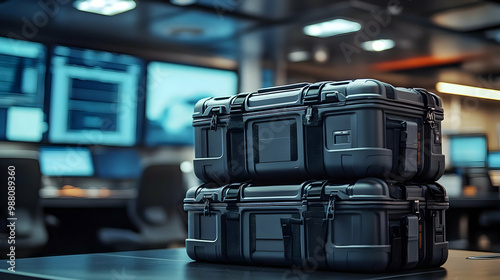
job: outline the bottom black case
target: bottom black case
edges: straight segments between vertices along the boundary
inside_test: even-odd
[[[192,188],[187,192],[183,207],[188,213],[188,236],[185,247],[190,258],[201,261],[310,267],[343,271],[368,272],[379,272],[420,267],[436,267],[445,263],[448,255],[448,243],[445,238],[445,211],[449,205],[445,190],[440,184],[410,184],[390,183],[374,178],[365,178],[350,184],[337,184],[327,181],[307,181],[300,185],[275,185],[271,186],[244,184],[232,184],[221,187],[213,187],[209,184]]]

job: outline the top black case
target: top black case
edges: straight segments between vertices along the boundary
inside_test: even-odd
[[[370,177],[401,181],[430,182],[439,179],[444,171],[444,158],[441,147],[441,122],[444,118],[440,97],[423,89],[396,88],[386,83],[370,79],[344,81],[295,84],[263,89],[250,93],[242,93],[230,97],[208,98],[198,101],[194,108],[193,123],[195,130],[195,152],[194,167],[196,176],[206,182],[214,182],[219,185],[250,180],[257,182],[274,183],[297,182],[301,180],[326,178],[340,180],[348,180]]]

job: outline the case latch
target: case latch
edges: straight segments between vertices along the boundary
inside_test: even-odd
[[[336,197],[337,197],[336,195],[332,193],[329,198],[326,213],[326,219],[330,219],[333,220],[334,218],[335,207]]]
[[[428,107],[427,113],[426,116],[426,121],[430,126],[433,130],[435,126],[435,108],[433,107]]]
[[[317,109],[312,107],[313,106],[308,106],[305,111],[305,113],[303,116],[303,124],[306,126],[315,126],[319,125],[320,122]]]
[[[436,118],[435,109],[440,105],[435,103],[437,102],[435,101],[433,96],[429,92],[424,89],[418,89],[417,87],[416,91],[423,95],[426,99],[427,109],[426,118],[426,122],[434,133],[434,143],[438,144],[441,143],[441,136],[439,128],[438,130],[438,126],[436,123]]]
[[[418,200],[414,200],[413,205],[413,209],[412,209],[413,214],[414,214],[418,217],[419,221],[421,217],[420,216],[420,201]]]
[[[441,141],[441,137],[440,132],[436,124],[435,108],[433,107],[428,107],[427,113],[426,116],[426,121],[429,125],[429,127],[433,130],[434,134],[434,142],[436,143],[440,143]]]
[[[203,215],[206,216],[211,216],[210,208],[210,204],[213,198],[213,196],[211,195],[205,195],[203,196],[204,208]]]
[[[210,130],[217,130],[218,118],[219,113],[220,115],[221,109],[220,107],[219,107],[213,107],[211,110],[211,117]]]
[[[305,123],[306,125],[310,125],[312,123],[313,113],[313,108],[310,106],[308,106],[305,113]]]

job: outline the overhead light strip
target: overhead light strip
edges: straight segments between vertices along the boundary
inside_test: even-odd
[[[474,97],[479,98],[494,100],[500,100],[500,90],[495,90],[463,85],[458,84],[443,82],[439,82],[436,84],[436,88],[439,92],[464,96]]]

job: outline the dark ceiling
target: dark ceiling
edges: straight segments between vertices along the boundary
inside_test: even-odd
[[[266,64],[286,59],[288,53],[295,50],[303,50],[313,53],[318,49],[327,50],[328,60],[321,63],[311,59],[300,62],[286,62],[287,73],[315,79],[339,79],[371,76],[410,85],[418,82],[431,84],[440,79],[469,81],[469,85],[477,82],[477,77],[496,78],[500,72],[500,45],[495,36],[500,40],[500,21],[500,4],[489,1],[459,0],[424,0],[418,1],[390,0],[340,1],[318,0],[199,0],[190,6],[177,6],[166,0],[138,0],[136,9],[111,17],[77,11],[72,4],[73,0],[0,0],[0,35],[53,44],[67,44],[139,55],[147,59],[162,59],[175,60],[183,57],[200,57],[199,64],[211,63],[207,59],[216,57],[235,62],[250,49],[255,48]],[[356,33],[326,38],[316,38],[305,35],[301,30],[307,24],[338,17],[356,20],[364,27]],[[368,52],[361,49],[358,43],[374,39],[392,39],[397,44],[395,48],[381,52]],[[237,63],[226,63],[218,66],[227,68],[236,67]]]

